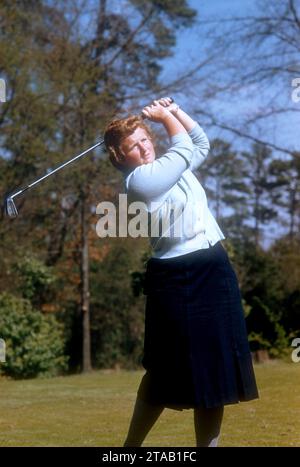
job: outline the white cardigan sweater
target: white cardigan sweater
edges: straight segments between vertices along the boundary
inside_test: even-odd
[[[210,147],[207,136],[197,122],[189,133],[179,133],[171,138],[171,145],[166,153],[151,163],[139,166],[129,173],[125,173],[125,188],[129,202],[143,201],[148,217],[150,242],[153,248],[153,257],[163,259],[183,255],[199,249],[207,248],[225,237],[208,207],[206,194],[202,186],[192,172],[199,167],[206,158]]]

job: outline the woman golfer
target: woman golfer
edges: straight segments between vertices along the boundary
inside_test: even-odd
[[[217,446],[223,414],[224,405],[255,399],[258,395],[248,342],[238,281],[226,251],[220,241],[225,238],[208,206],[205,191],[192,172],[205,160],[209,150],[209,142],[202,128],[169,98],[162,98],[145,107],[141,113],[149,120],[163,125],[170,139],[170,146],[165,154],[157,159],[151,131],[141,118],[136,116],[112,121],[107,127],[104,138],[112,164],[123,172],[129,201],[140,201],[144,203],[148,218],[153,254],[147,264],[144,292],[146,299],[144,353],[142,363],[146,370],[137,392],[137,397],[127,437],[123,446],[141,446],[147,434],[165,407],[177,410],[193,408],[197,446]]]

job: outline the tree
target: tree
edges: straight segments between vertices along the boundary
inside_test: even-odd
[[[276,209],[274,191],[274,187],[278,186],[278,183],[273,181],[270,172],[270,165],[272,162],[272,151],[267,147],[260,144],[253,144],[251,153],[245,152],[243,154],[245,161],[245,165],[247,172],[245,179],[251,191],[250,198],[248,202],[251,206],[252,210],[252,218],[254,219],[253,232],[255,245],[258,246],[262,236],[262,226],[269,224],[271,220],[276,218],[278,214],[278,209]]]
[[[299,305],[300,301],[300,274],[299,237],[295,236],[291,238],[289,234],[274,243],[269,252],[271,254],[277,270],[283,279],[282,292],[283,290],[282,308],[283,310],[282,323],[287,333],[291,338],[299,336],[300,324],[300,309]]]
[[[281,222],[283,226],[288,226],[288,235],[291,241],[292,240],[299,235],[300,227],[300,153],[294,153],[291,159],[287,160],[278,159],[274,159],[270,165],[270,171],[277,181],[275,190],[278,194],[277,199],[277,206],[282,207],[287,216],[287,220],[281,217]]]
[[[211,142],[211,148],[209,156],[201,168],[198,172],[198,176],[205,187],[210,206],[217,220],[224,229],[225,234],[237,239],[248,235],[249,231],[246,222],[249,218],[250,213],[248,200],[251,192],[250,186],[246,179],[248,173],[246,167],[246,163],[238,152],[233,150],[229,143],[220,139],[216,139]]]
[[[289,139],[274,139],[267,135],[266,129],[271,125],[278,135],[282,133],[283,116],[287,119],[300,113],[299,105],[292,100],[292,81],[300,76],[299,58],[300,22],[300,8],[297,0],[283,0],[279,2],[269,2],[265,0],[260,0],[255,3],[256,8],[252,14],[226,19],[213,20],[200,23],[202,33],[211,39],[211,45],[217,52],[214,71],[211,75],[207,88],[203,92],[207,99],[206,104],[216,99],[230,106],[234,106],[238,109],[239,115],[238,119],[234,116],[222,117],[208,110],[198,109],[199,114],[206,118],[210,124],[229,131],[238,136],[254,142],[263,144],[282,153],[290,155],[298,148],[289,143]],[[259,104],[253,107],[253,97],[259,95]],[[202,84],[201,75],[197,81]]]
[[[275,357],[285,352],[289,345],[287,329],[284,326],[284,279],[272,254],[264,251],[253,242],[248,242],[247,247],[241,252],[239,252],[239,263],[243,265],[243,278],[242,295],[251,310],[247,317],[246,321],[252,350],[266,349]]]
[[[6,52],[2,67],[7,79],[7,86],[11,93],[0,117],[2,127],[4,156],[8,158],[4,166],[3,183],[10,187],[17,186],[47,169],[50,161],[53,166],[70,157],[74,150],[89,147],[115,113],[127,108],[139,108],[147,95],[158,87],[161,61],[172,54],[178,30],[191,24],[196,12],[188,6],[186,1],[164,2],[140,0],[122,1],[119,10],[104,0],[90,2],[88,15],[82,10],[80,1],[36,1],[34,9],[30,2],[4,2],[1,6],[1,45]],[[3,230],[4,241],[13,257],[13,249],[8,240],[8,234],[19,257],[29,248],[39,251],[45,261],[60,273],[62,282],[57,298],[68,309],[72,301],[74,307],[79,303],[83,327],[83,369],[90,369],[89,320],[89,251],[94,251],[97,238],[91,229],[95,218],[95,206],[105,196],[114,197],[113,191],[121,186],[121,176],[117,177],[103,156],[98,153],[80,162],[80,170],[73,167],[49,180],[39,187],[38,196],[31,193],[19,200],[23,216],[13,224],[6,224]],[[21,236],[25,241],[16,241]],[[72,285],[67,287],[68,279]],[[68,275],[62,275],[67,269]]]

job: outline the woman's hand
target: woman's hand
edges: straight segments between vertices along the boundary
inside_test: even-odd
[[[152,104],[143,108],[142,114],[151,121],[156,122],[162,123],[165,127],[170,138],[171,137],[179,133],[186,133],[186,129],[178,119],[170,112],[169,108],[165,106],[160,104],[158,100],[154,100]]]
[[[169,97],[165,97],[164,98],[160,98],[157,102],[171,113],[173,117],[175,117],[183,126],[187,132],[191,131],[195,126],[196,125],[196,121],[195,121],[186,113]]]
[[[160,104],[158,100],[154,100],[152,104],[143,108],[142,113],[145,117],[152,121],[162,123],[171,116],[171,112],[169,110],[166,106]]]
[[[172,113],[175,117],[179,109],[179,106],[174,102],[172,98],[168,97],[166,97],[158,99],[159,104],[163,106]]]

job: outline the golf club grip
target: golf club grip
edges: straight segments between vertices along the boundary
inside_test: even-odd
[[[149,117],[147,117],[141,113],[140,116],[143,120],[147,119]],[[173,98],[169,96],[170,100],[171,98],[171,103],[175,102],[174,101],[174,99]]]

